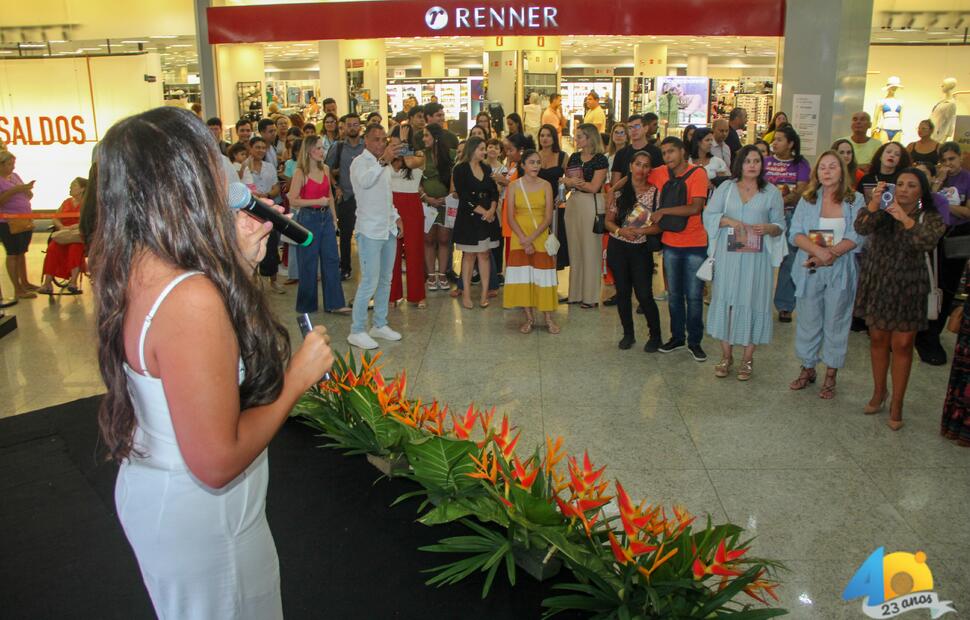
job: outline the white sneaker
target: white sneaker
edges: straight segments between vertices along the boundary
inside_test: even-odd
[[[366,350],[376,349],[380,345],[370,336],[364,332],[357,333],[352,333],[347,337],[347,341],[353,346]]]
[[[401,341],[402,335],[392,329],[387,325],[379,328],[373,326],[368,333],[371,338],[379,338],[391,341]]]

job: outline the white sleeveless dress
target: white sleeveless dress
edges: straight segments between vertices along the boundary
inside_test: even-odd
[[[161,380],[148,375],[144,357],[145,338],[156,311],[172,289],[183,280],[199,273],[190,272],[179,275],[164,289],[146,317],[139,341],[139,360],[145,376],[125,364],[127,384],[137,421],[134,437],[134,453],[121,465],[116,483],[115,499],[118,516],[135,554],[158,617],[164,620],[282,619],[278,555],[264,512],[268,477],[268,459],[266,450],[241,474],[223,489],[211,489],[192,476],[180,452]],[[240,360],[240,382],[245,373]]]

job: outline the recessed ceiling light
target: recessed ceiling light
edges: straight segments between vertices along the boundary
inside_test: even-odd
[[[175,39],[179,37],[176,35],[153,35],[148,38],[153,39]]]
[[[148,43],[148,41],[146,40],[124,40],[120,43],[127,44],[141,44]]]

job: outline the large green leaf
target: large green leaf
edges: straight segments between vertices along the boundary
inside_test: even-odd
[[[456,494],[461,490],[478,485],[478,481],[467,476],[476,470],[470,456],[478,451],[474,442],[458,440],[435,436],[432,436],[405,444],[404,449],[413,470],[413,477],[430,491],[436,491],[446,494]]]
[[[393,419],[383,415],[378,400],[372,389],[368,387],[356,387],[347,394],[347,401],[350,407],[359,418],[370,427],[382,449],[387,452],[400,452],[400,443],[404,436],[403,425]]]
[[[547,499],[535,496],[517,486],[510,486],[510,499],[516,508],[528,522],[539,525],[553,526],[562,524],[564,519],[559,511]]]
[[[507,527],[509,523],[508,515],[503,508],[497,504],[496,500],[486,496],[474,496],[447,500],[440,504],[420,518],[419,522],[426,525],[435,525],[450,522],[472,514],[481,522],[493,522]]]

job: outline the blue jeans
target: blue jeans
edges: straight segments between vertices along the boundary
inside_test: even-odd
[[[341,278],[335,228],[330,209],[301,208],[295,216],[295,221],[309,230],[313,235],[313,242],[307,247],[295,246],[299,273],[300,277],[297,292],[296,313],[309,313],[318,311],[318,299],[316,293],[317,271],[318,265],[322,275],[322,287],[325,310],[335,310],[346,306],[345,296],[341,286]]]
[[[666,275],[669,295],[668,300],[672,340],[684,343],[686,330],[686,342],[691,345],[699,345],[703,337],[703,281],[696,277],[696,272],[707,257],[707,247],[678,248],[664,245],[663,250],[664,270]]]
[[[795,296],[795,285],[791,276],[791,271],[798,248],[788,243],[788,254],[783,260],[779,268],[774,298],[774,305],[778,311],[791,312],[795,310],[796,303]],[[791,229],[792,212],[786,209],[785,220],[786,218],[786,231]]]
[[[373,297],[374,302],[373,327],[379,328],[387,325],[387,319],[391,282],[397,247],[397,238],[392,235],[386,240],[369,238],[359,233],[355,233],[360,271],[360,281],[354,300],[351,333],[360,333],[366,331],[368,304]]]

